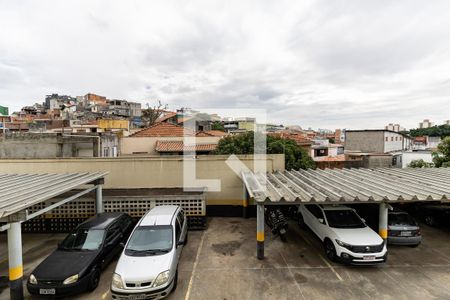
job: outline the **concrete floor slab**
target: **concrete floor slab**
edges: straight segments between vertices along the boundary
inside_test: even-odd
[[[389,259],[385,265],[358,267],[331,263],[325,259],[321,243],[309,230],[299,229],[294,223],[290,224],[286,243],[281,242],[279,238],[274,236],[266,229],[265,260],[256,260],[256,220],[236,218],[211,218],[206,231],[189,231],[189,242],[183,252],[179,267],[179,279],[178,288],[167,299],[171,300],[178,299],[192,300],[203,299],[336,299],[450,299],[450,231],[442,229],[423,226],[424,243],[417,248],[389,246]],[[23,234],[25,278],[49,254],[55,249],[56,245],[65,235],[59,234]],[[112,274],[117,262],[113,261],[103,273],[99,287],[93,292],[80,295],[71,299],[111,299],[109,290]],[[7,274],[6,249],[6,234],[0,236],[0,278],[4,279]],[[0,282],[0,299],[9,299],[8,288],[2,287]],[[27,294],[27,299],[34,299]]]

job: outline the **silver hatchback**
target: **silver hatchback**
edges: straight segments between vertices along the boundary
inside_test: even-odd
[[[388,218],[388,243],[398,245],[405,245],[409,246],[414,247],[418,246],[421,242],[422,238],[420,228],[417,222],[407,213],[399,210],[389,211]]]
[[[111,290],[113,299],[122,300],[130,300],[161,299],[167,296],[170,292],[176,288],[178,276],[178,264],[183,247],[187,241],[187,222],[185,214],[181,207],[168,205],[166,206],[158,206],[149,211],[138,223],[131,235],[117,264],[112,281]]]

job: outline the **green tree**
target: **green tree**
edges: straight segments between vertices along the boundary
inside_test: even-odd
[[[433,166],[433,164],[431,163],[426,162],[422,159],[417,159],[419,160],[414,160],[409,163],[408,166],[408,167],[413,168],[429,168]]]
[[[449,167],[450,165],[450,135],[449,137],[445,137],[442,141],[438,146],[437,151],[433,153],[433,161],[436,167]]]
[[[285,154],[285,165],[287,170],[296,169],[296,170],[301,169],[315,168],[315,163],[306,150],[297,145],[297,144],[294,140],[279,138],[281,137],[268,136],[266,137],[267,147],[267,154]],[[214,153],[217,154],[254,154],[254,133],[252,132],[242,134],[233,136],[228,136],[220,140],[217,148]]]
[[[216,121],[211,124],[211,129],[214,130],[224,131],[224,132],[226,131],[223,124],[220,122]]]
[[[423,136],[431,136],[436,137],[438,136],[442,138],[449,136],[450,136],[450,125],[446,125],[432,126],[434,127],[412,129],[408,132],[412,137]]]

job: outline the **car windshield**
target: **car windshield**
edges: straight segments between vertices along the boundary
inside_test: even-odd
[[[104,234],[104,230],[90,229],[79,229],[67,236],[60,245],[60,249],[65,250],[98,250],[103,242]]]
[[[172,226],[168,225],[161,225],[159,226],[141,226],[137,227],[130,238],[125,250],[125,254],[133,256],[153,255],[170,252],[173,246],[173,233]]]
[[[362,228],[366,227],[366,226],[357,214],[352,210],[325,210],[326,217],[328,222],[329,226],[335,228]]]
[[[388,224],[391,225],[416,225],[416,223],[412,217],[409,214],[405,213],[390,213],[388,216]]]

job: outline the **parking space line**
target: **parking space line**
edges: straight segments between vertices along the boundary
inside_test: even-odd
[[[318,253],[318,255],[321,259],[326,265],[335,275],[338,279],[339,281],[343,281],[343,279],[335,269],[322,255]],[[315,248],[310,241],[301,234],[298,231],[298,234],[307,244],[313,248]]]
[[[191,291],[192,289],[193,281],[194,277],[197,267],[200,256],[200,253],[203,246],[205,234],[205,231],[203,231],[199,245],[197,252],[190,279],[188,286],[188,288],[185,296],[185,300],[189,300]]]
[[[283,260],[286,265],[290,275],[291,275],[293,280],[294,280],[294,282],[298,289],[303,299],[306,299],[296,279],[295,278],[295,277],[291,269],[290,267],[289,269],[287,262],[285,258],[281,252],[279,252],[279,253]]]
[[[105,299],[109,293],[109,290],[102,295],[102,299]]]

